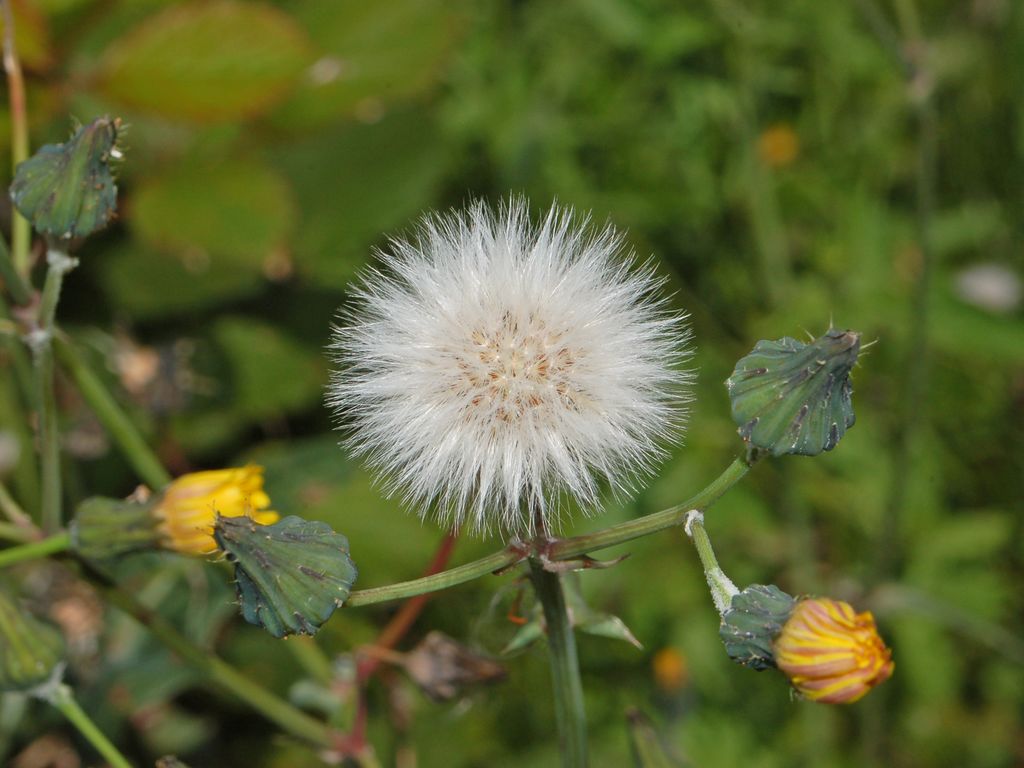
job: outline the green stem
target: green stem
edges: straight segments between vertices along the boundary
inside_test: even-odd
[[[69,686],[60,683],[40,696],[47,701],[62,713],[66,718],[113,768],[132,768],[131,764],[100,730],[80,706],[75,699]]]
[[[693,511],[686,522],[686,532],[691,538],[697,550],[715,606],[722,617],[730,608],[732,597],[740,592],[736,586],[726,575],[719,565],[709,538],[703,525],[703,517],[701,512]]]
[[[555,560],[567,559],[616,545],[672,527],[682,524],[691,510],[704,511],[746,475],[752,465],[743,457],[737,457],[715,480],[691,498],[676,506],[593,533],[561,540],[552,545],[548,552],[549,558]]]
[[[30,334],[29,341],[35,360],[37,390],[39,394],[39,415],[40,451],[42,472],[41,526],[45,532],[51,533],[59,529],[62,522],[62,496],[60,462],[60,446],[58,416],[54,388],[54,364],[52,340],[54,332],[56,310],[65,274],[77,265],[77,261],[60,250],[52,249],[47,254],[48,268],[39,310],[38,328]]]
[[[233,694],[262,715],[296,737],[327,747],[334,743],[333,733],[328,725],[310,716],[256,683],[210,652],[199,647],[184,636],[168,621],[142,604],[132,595],[119,587],[103,574],[86,565],[87,571],[99,588],[108,602],[126,613],[148,629],[156,638],[194,668],[201,673],[203,680]]]
[[[33,528],[27,527],[12,523],[4,522],[0,522],[0,540],[12,541],[22,543],[34,541],[37,538]]]
[[[587,735],[583,696],[575,639],[564,597],[560,575],[547,571],[539,560],[530,558],[530,577],[536,594],[543,608],[548,641],[556,717],[562,761],[565,768],[584,768],[587,764]]]
[[[24,80],[15,45],[14,17],[10,0],[3,0],[4,35],[3,40],[3,60],[8,82],[12,140],[12,176],[18,165],[29,157],[29,143]],[[12,210],[12,245],[14,265],[21,275],[26,276],[29,271],[29,249],[31,233],[28,221],[16,210]]]
[[[5,549],[0,550],[0,568],[30,560],[45,557],[68,550],[71,546],[71,537],[69,532],[64,531],[38,541],[28,543]]]
[[[69,340],[58,336],[55,340],[57,356],[62,366],[68,373],[94,414],[119,447],[122,453],[141,479],[154,490],[159,490],[169,483],[172,478],[140,433],[133,422],[110,393],[102,381],[89,366],[75,347]]]
[[[705,488],[685,502],[666,510],[613,526],[597,532],[553,542],[544,554],[550,560],[562,560],[610,547],[681,524],[691,510],[705,510],[747,474],[752,464],[742,457],[737,457],[723,473]],[[345,602],[346,607],[354,607],[410,597],[420,594],[442,590],[512,566],[528,556],[530,550],[524,545],[513,545],[499,552],[452,569],[428,576],[387,586],[353,591]]]
[[[4,485],[0,482],[0,510],[11,522],[16,524],[20,527],[28,528],[32,526],[32,520],[10,494]]]
[[[32,289],[17,270],[13,262],[5,240],[0,236],[0,276],[10,295],[16,304],[23,306],[29,304],[32,298]]]
[[[431,592],[439,591],[509,567],[525,558],[525,551],[515,548],[508,548],[486,557],[449,570],[408,581],[382,587],[353,591],[345,602],[345,607],[353,607],[401,599]]]
[[[30,446],[34,444],[34,438],[25,414],[37,412],[33,367],[27,351],[20,338],[0,333],[0,350],[6,352],[9,365],[13,370],[13,376],[3,376],[0,380],[0,422],[14,432],[20,446]],[[34,455],[22,455],[14,471],[12,480],[23,503],[30,508],[38,508],[40,484],[37,464]],[[6,321],[12,316],[4,298],[0,294],[0,319]]]

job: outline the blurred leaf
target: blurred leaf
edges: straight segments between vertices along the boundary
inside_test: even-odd
[[[10,2],[14,18],[15,46],[21,65],[25,70],[41,72],[50,69],[54,63],[52,44],[46,19],[30,0],[4,0]],[[3,35],[4,19],[0,14],[0,35]]]
[[[326,285],[342,288],[370,256],[370,246],[391,230],[408,224],[409,220],[430,206],[451,159],[433,123],[420,112],[396,113],[373,125],[349,125],[344,129],[282,149],[277,157],[291,179],[297,195],[301,219],[293,244],[299,267]]]
[[[295,218],[294,204],[287,182],[271,169],[252,162],[236,161],[212,167],[185,162],[163,175],[147,180],[132,196],[130,224],[139,236],[152,247],[185,252],[196,248],[214,255],[232,255],[234,264],[248,263],[258,268],[267,256],[284,247]]]
[[[790,454],[814,455],[833,449],[855,420],[851,401],[852,387],[849,376],[860,349],[860,333],[831,329],[808,345],[788,337],[775,341],[759,341],[752,352],[740,360],[726,384],[732,404],[732,415],[741,436],[753,446],[769,451],[775,456]]]
[[[307,406],[320,398],[325,376],[325,361],[319,353],[311,354],[297,343],[272,326],[250,319],[238,317],[226,317],[218,320],[213,327],[213,337],[225,354],[229,365],[231,384],[230,409],[251,419],[277,417],[286,412]]]
[[[304,25],[310,36],[325,53],[311,68],[291,97],[279,106],[274,115],[275,122],[289,128],[312,128],[352,113],[371,117],[393,102],[418,94],[435,83],[458,31],[459,21],[451,3],[439,3],[432,0],[391,0],[385,3],[366,3],[355,0],[305,0],[289,4],[297,21]]]
[[[637,709],[630,709],[626,714],[630,737],[633,760],[635,768],[682,768],[686,763],[671,758],[667,752],[662,740],[656,731],[653,724],[649,718]]]
[[[207,259],[200,256],[183,260],[173,255],[157,253],[130,243],[107,250],[102,257],[100,279],[106,291],[119,310],[137,321],[191,313],[212,307],[218,303],[250,295],[258,291],[264,282],[262,276],[247,265],[239,265],[226,258]]]
[[[104,92],[128,105],[170,117],[202,122],[239,119],[259,114],[283,97],[312,56],[308,38],[298,24],[284,12],[262,3],[245,3],[233,0],[175,5],[146,19],[112,44],[101,61],[99,79]]]
[[[289,515],[273,525],[260,525],[245,516],[235,518],[218,516],[214,532],[218,545],[234,564],[238,595],[243,616],[249,623],[263,627],[274,637],[281,638],[290,634],[315,634],[347,597],[358,573],[349,555],[348,540],[323,523]]]

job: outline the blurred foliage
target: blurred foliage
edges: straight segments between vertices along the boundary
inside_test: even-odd
[[[723,381],[757,340],[850,327],[875,344],[854,371],[857,424],[828,455],[768,460],[707,515],[723,565],[738,584],[776,583],[791,593],[829,594],[874,611],[897,660],[894,679],[857,705],[839,710],[793,703],[777,674],[753,674],[727,660],[696,556],[681,534],[667,533],[620,548],[631,559],[581,579],[588,606],[621,617],[645,648],[581,634],[580,647],[595,766],[627,766],[632,746],[625,713],[635,707],[633,736],[694,767],[1012,765],[1024,760],[1024,601],[1024,315],[1024,4],[1010,0],[860,2],[607,0],[442,2],[83,0],[13,0],[26,77],[33,146],[67,140],[69,117],[120,116],[128,126],[119,222],[84,247],[61,304],[62,323],[83,343],[174,472],[251,461],[263,463],[276,510],[324,521],[349,537],[362,588],[419,574],[442,536],[386,499],[340,449],[321,395],[329,368],[323,350],[350,277],[372,260],[372,251],[426,210],[525,192],[539,209],[556,200],[628,229],[636,252],[653,255],[695,328],[699,382],[687,441],[645,493],[573,528],[578,532],[676,503],[713,477],[740,448]],[[142,763],[172,752],[193,766],[312,765],[312,753],[278,736],[234,701],[201,692],[193,675],[133,624],[78,595],[45,567],[29,583],[65,629],[74,655],[70,675],[98,723]],[[369,738],[386,766],[415,753],[419,766],[552,766],[558,763],[543,647],[509,659],[504,683],[434,704],[405,679],[389,675],[371,684]],[[226,569],[149,555],[124,562],[120,576],[188,633],[267,685],[348,726],[353,703],[308,687],[318,668],[293,641],[277,642],[237,617]],[[401,648],[410,648],[432,628],[493,654],[511,639],[512,575],[454,589],[435,599]],[[136,481],[68,386],[62,393],[71,503],[93,494],[128,494]],[[352,650],[372,640],[394,607],[339,610],[316,639],[338,675]],[[6,347],[0,353],[0,426],[23,443],[9,486],[31,508],[35,497],[28,436]],[[65,728],[47,709],[6,700],[0,710],[0,751],[12,755]],[[938,169],[924,250],[916,208],[924,102],[934,106]],[[673,686],[661,685],[652,661],[668,650],[679,660]],[[457,560],[491,551],[498,542],[463,541]],[[877,27],[878,17],[892,24],[905,68]],[[0,109],[0,146],[10,144],[6,98]]]

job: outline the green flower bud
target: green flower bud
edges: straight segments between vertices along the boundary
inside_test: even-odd
[[[66,143],[44,145],[32,157],[18,165],[10,191],[12,202],[39,233],[56,239],[67,240],[88,235],[104,227],[115,214],[117,191],[111,168],[111,161],[120,157],[117,141],[122,130],[120,120],[102,117],[78,129]]]
[[[857,359],[860,347],[860,333],[830,329],[808,345],[788,337],[775,341],[759,341],[750,354],[740,360],[726,384],[732,404],[732,413],[740,434],[752,447],[770,452],[774,456],[789,454],[815,455],[833,449],[855,420],[851,399],[852,387],[850,372]]]
[[[15,596],[5,584],[0,583],[0,691],[29,691],[51,680],[58,671],[64,655],[64,644],[62,636],[56,628],[35,618],[19,605]]]
[[[90,560],[105,560],[133,552],[158,548],[162,537],[158,529],[158,521],[153,513],[151,504],[132,500],[121,500],[94,496],[79,505],[70,527],[73,550]]]
[[[350,557],[347,538],[323,523],[290,516],[272,525],[261,525],[249,517],[233,517],[217,516],[214,535],[218,546],[235,565],[236,585],[243,616],[250,623],[263,627],[277,638],[296,633],[313,635],[347,598],[358,572]]]
[[[723,615],[720,630],[720,636],[730,657],[736,662],[759,671],[775,667],[773,644],[797,604],[797,600],[772,585],[751,585],[732,597],[730,607]]]

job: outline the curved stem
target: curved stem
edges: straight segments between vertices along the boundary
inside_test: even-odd
[[[530,558],[530,578],[538,599],[542,605],[547,633],[556,717],[562,761],[565,768],[584,768],[587,764],[587,731],[582,688],[575,639],[563,592],[560,574],[547,571],[539,560]]]
[[[117,748],[110,742],[76,701],[70,688],[66,685],[60,683],[42,697],[61,712],[65,717],[113,768],[132,768],[131,764]]]
[[[372,604],[410,597],[420,594],[442,590],[506,568],[519,562],[525,558],[526,552],[521,549],[511,547],[486,557],[443,572],[387,586],[353,591],[344,604],[348,607]]]
[[[58,359],[97,418],[119,447],[122,453],[140,478],[153,490],[160,490],[173,479],[139,432],[135,425],[71,342],[59,335],[54,341]]]
[[[68,550],[71,545],[71,534],[65,531],[39,541],[23,544],[0,551],[0,568],[12,565],[17,563],[44,557]]]
[[[739,591],[735,585],[726,575],[719,565],[709,538],[703,524],[703,517],[700,512],[692,511],[688,517],[685,530],[692,540],[698,553],[715,606],[719,614],[723,617],[730,608],[732,599]]]
[[[594,533],[560,540],[554,543],[547,552],[549,559],[563,560],[626,542],[683,523],[691,510],[704,511],[748,473],[751,465],[744,457],[737,457],[715,480],[691,498],[671,508],[616,525]]]
[[[680,505],[593,533],[552,542],[543,554],[550,560],[563,560],[613,546],[681,524],[691,510],[705,510],[747,474],[755,459],[749,462],[745,457],[737,457],[722,474],[701,491]],[[525,559],[530,553],[529,546],[513,544],[503,550],[476,561],[433,575],[382,587],[353,591],[345,602],[346,607],[374,604],[445,589],[509,567]]]

